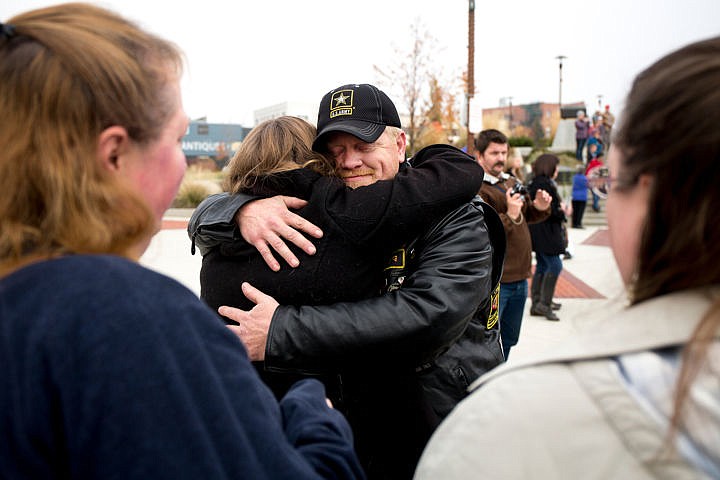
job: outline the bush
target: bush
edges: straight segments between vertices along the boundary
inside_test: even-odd
[[[196,165],[192,165],[186,170],[184,178],[172,205],[175,208],[194,208],[208,196],[222,191],[221,185],[226,175],[222,172],[208,170]]]
[[[182,183],[180,187],[177,195],[173,203],[173,207],[178,208],[196,208],[210,193],[209,189],[206,184],[206,183],[198,181],[188,181]]]
[[[524,136],[520,136],[516,137],[509,137],[508,142],[510,147],[534,147],[534,142],[530,137]]]

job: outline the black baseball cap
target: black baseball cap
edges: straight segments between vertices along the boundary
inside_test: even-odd
[[[401,127],[400,119],[394,104],[386,94],[373,85],[367,84],[348,84],[337,88],[327,93],[320,102],[317,125],[317,135],[312,147],[317,151],[324,141],[322,137],[331,132],[339,131],[348,133],[366,142],[371,143],[377,140],[387,126]]]

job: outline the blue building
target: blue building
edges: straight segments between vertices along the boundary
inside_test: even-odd
[[[200,121],[191,121],[185,135],[182,140],[182,148],[190,165],[203,161],[213,160],[218,168],[224,167],[237,150],[247,134],[251,129],[235,124],[217,124]]]

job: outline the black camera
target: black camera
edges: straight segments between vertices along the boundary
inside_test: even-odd
[[[525,196],[528,192],[527,188],[521,183],[520,184],[519,182],[514,184],[510,192],[512,196],[513,195],[518,194]]]

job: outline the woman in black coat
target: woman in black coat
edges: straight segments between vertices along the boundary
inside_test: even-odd
[[[546,191],[552,196],[551,207],[551,214],[545,221],[529,225],[532,243],[532,248],[535,253],[536,267],[532,280],[531,293],[532,301],[530,315],[545,316],[547,320],[557,321],[559,320],[552,307],[559,308],[559,304],[553,304],[552,300],[556,284],[563,266],[560,255],[564,253],[566,248],[565,239],[563,232],[563,223],[567,219],[554,181],[558,173],[559,158],[552,154],[543,154],[534,161],[533,169],[534,176],[528,187],[532,199],[539,188]]]

